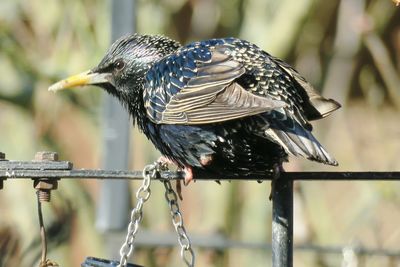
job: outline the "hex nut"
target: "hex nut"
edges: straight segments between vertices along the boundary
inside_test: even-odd
[[[58,153],[56,152],[42,151],[35,153],[35,160],[38,161],[58,161]]]
[[[33,184],[35,189],[40,190],[54,190],[58,188],[58,182],[55,180],[34,180],[34,184]]]

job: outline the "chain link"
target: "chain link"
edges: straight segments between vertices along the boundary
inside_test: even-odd
[[[165,191],[165,197],[167,201],[169,206],[173,224],[176,232],[178,236],[178,241],[181,247],[181,251],[180,252],[182,260],[188,265],[186,266],[193,267],[195,262],[195,255],[193,250],[191,246],[191,242],[186,232],[183,222],[183,218],[179,207],[177,195],[173,189],[169,180],[164,180]]]
[[[159,169],[159,163],[153,163],[145,167],[142,174],[143,178],[142,184],[139,188],[136,194],[137,202],[135,208],[131,211],[130,222],[128,226],[128,232],[125,241],[120,250],[120,263],[118,267],[126,267],[128,259],[132,252],[134,247],[134,241],[141,221],[143,217],[143,210],[142,212],[143,205],[149,198],[151,194],[150,185],[152,178],[155,178]]]
[[[126,267],[128,259],[132,252],[134,247],[134,243],[138,229],[143,217],[143,210],[142,212],[143,205],[149,198],[151,194],[150,185],[152,179],[156,178],[157,174],[160,170],[165,170],[167,169],[166,165],[159,162],[154,163],[146,166],[143,171],[143,181],[136,194],[137,202],[135,208],[132,210],[128,227],[128,232],[125,241],[120,250],[120,263],[117,267]],[[195,255],[191,246],[191,242],[186,232],[183,222],[183,218],[179,207],[177,195],[173,189],[169,180],[163,181],[165,188],[165,197],[169,206],[173,224],[178,237],[178,241],[181,247],[180,254],[182,259],[188,267],[194,267],[195,259]]]

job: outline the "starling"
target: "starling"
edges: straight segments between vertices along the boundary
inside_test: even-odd
[[[60,81],[48,89],[52,91],[78,86],[93,84],[99,86],[118,99],[127,110],[138,127],[162,154],[164,158],[176,164],[185,171],[185,182],[192,180],[194,171],[206,172],[227,177],[245,177],[266,175],[288,159],[288,155],[301,156],[311,160],[331,165],[338,165],[337,161],[325,150],[312,134],[312,126],[309,121],[320,119],[327,116],[340,107],[336,101],[322,97],[300,74],[285,62],[269,54],[250,42],[235,38],[214,39],[192,43],[184,46],[173,40],[163,36],[134,34],[125,36],[114,42],[98,66],[88,71]]]

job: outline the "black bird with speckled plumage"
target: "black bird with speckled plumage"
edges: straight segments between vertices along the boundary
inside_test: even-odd
[[[321,97],[306,80],[289,65],[265,52],[255,45],[246,41],[234,38],[216,39],[198,42],[183,46],[167,37],[135,34],[123,37],[114,43],[98,66],[87,72],[61,81],[49,88],[53,91],[79,85],[96,84],[118,98],[127,109],[138,126],[164,156],[184,168],[189,180],[194,169],[231,176],[242,176],[261,175],[270,171],[275,166],[287,160],[289,154],[332,165],[338,165],[311,133],[312,127],[309,121],[323,118],[341,106],[336,101]]]

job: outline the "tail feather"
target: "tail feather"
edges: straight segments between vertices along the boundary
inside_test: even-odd
[[[308,159],[330,165],[337,166],[338,163],[324,148],[312,134],[311,132],[304,128],[296,122],[292,128],[288,128],[284,125],[271,125],[271,127],[265,131],[268,138],[282,146],[288,154],[291,154],[295,156],[302,156]]]

